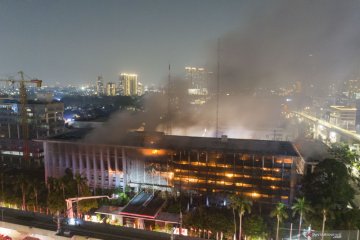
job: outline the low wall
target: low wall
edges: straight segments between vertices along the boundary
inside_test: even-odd
[[[61,236],[57,236],[54,231],[51,231],[33,227],[4,222],[0,222],[0,233],[12,237],[13,240],[22,240],[27,236],[33,237],[42,240],[70,240],[68,239],[75,240],[86,240],[84,239],[93,240],[98,240],[94,238],[89,238],[81,236],[74,236],[70,238],[68,237]]]

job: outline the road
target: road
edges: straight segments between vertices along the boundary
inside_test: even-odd
[[[358,142],[360,142],[360,135],[346,129],[342,128],[330,123],[329,122],[315,117],[302,112],[292,112],[295,114],[299,116],[307,119],[315,123],[317,123],[327,128],[335,130],[337,132],[355,140]]]
[[[155,240],[170,240],[170,234],[135,229],[131,228],[114,226],[106,224],[93,223],[89,222],[85,222],[78,226],[63,225],[63,229],[69,231],[74,235],[89,237],[108,240]],[[35,214],[31,212],[26,212],[18,210],[5,208],[0,208],[1,214],[1,220],[6,222],[33,227],[44,229],[56,232],[56,224],[54,220],[51,216],[46,215],[37,213]],[[175,239],[178,240],[194,240],[197,238],[193,238],[182,236],[176,236]]]

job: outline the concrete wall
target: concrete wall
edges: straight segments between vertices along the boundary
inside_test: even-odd
[[[56,232],[47,230],[31,227],[16,224],[4,222],[0,222],[0,234],[4,234],[9,236],[13,238],[13,240],[21,240],[27,236],[29,236],[43,240],[68,240],[71,238],[54,235],[56,234],[54,233]],[[79,240],[88,239],[97,240],[94,238],[89,238],[81,236],[74,236],[70,239],[73,240]]]

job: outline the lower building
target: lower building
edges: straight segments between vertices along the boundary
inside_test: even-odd
[[[112,188],[129,186],[137,191],[144,188],[149,188],[179,192],[206,194],[215,193],[219,195],[233,193],[243,194],[257,201],[267,203],[275,203],[279,201],[289,204],[293,201],[298,176],[303,174],[304,162],[292,143],[283,141],[252,140],[246,139],[228,139],[225,135],[221,138],[212,138],[164,135],[158,132],[132,132],[125,136],[119,136],[118,142],[109,142],[100,139],[96,142],[86,142],[84,136],[89,133],[85,128],[43,140],[44,149],[45,177],[61,177],[67,168],[86,177],[90,186],[96,188]]]
[[[41,101],[29,100],[26,105],[26,109],[28,121],[29,137],[31,139],[49,136],[61,133],[64,128],[63,111],[64,113],[64,104],[60,102],[54,101],[46,102],[48,101]],[[9,99],[0,99],[0,139],[23,139],[22,133],[21,116],[21,104],[17,100]]]
[[[339,106],[330,106],[330,113],[329,122],[335,125],[340,127],[351,131],[355,131],[356,117],[356,113],[357,109],[353,107]]]

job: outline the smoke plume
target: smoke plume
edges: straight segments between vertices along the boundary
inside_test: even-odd
[[[167,131],[171,126],[172,134],[206,136],[214,136],[216,123],[217,65],[219,59],[219,102],[218,117],[219,129],[221,133],[234,137],[250,138],[254,137],[253,131],[259,128],[286,128],[285,121],[281,120],[280,114],[284,105],[284,97],[263,97],[258,93],[265,89],[268,93],[281,87],[290,86],[296,82],[300,83],[300,98],[305,99],[309,97],[326,95],[329,83],[340,83],[351,78],[359,78],[360,32],[358,25],[360,21],[360,1],[356,0],[298,0],[294,1],[282,0],[273,1],[261,1],[256,4],[249,4],[242,9],[243,21],[239,24],[239,28],[221,37],[219,47],[215,38],[207,63],[208,70],[215,73],[213,79],[209,82],[210,94],[206,104],[199,106],[189,104],[190,100],[186,91],[188,84],[182,75],[172,79],[170,91],[145,96],[143,109],[134,113],[124,112],[118,113],[113,116],[104,128],[95,130],[89,139],[108,139],[112,136],[117,137],[130,129],[142,128],[149,131]]]

